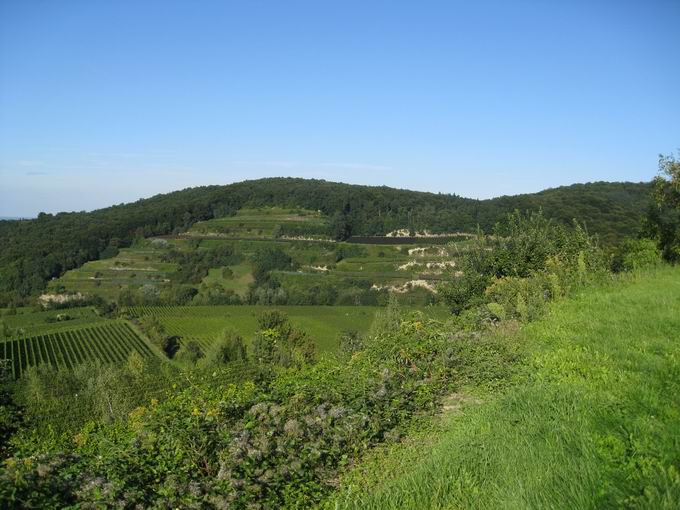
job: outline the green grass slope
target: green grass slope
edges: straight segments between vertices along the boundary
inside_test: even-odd
[[[666,268],[602,288],[588,290],[577,298],[556,304],[547,317],[526,327],[519,335],[529,359],[525,376],[505,393],[449,413],[432,427],[437,436],[422,433],[381,454],[346,477],[336,508],[387,509],[501,508],[505,509],[680,508],[680,269]]]

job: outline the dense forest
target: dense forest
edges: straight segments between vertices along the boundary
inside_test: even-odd
[[[220,186],[195,187],[90,212],[65,212],[54,215],[42,213],[34,220],[0,221],[0,303],[6,303],[42,290],[48,280],[89,260],[115,255],[119,246],[128,246],[135,238],[182,232],[195,222],[230,215],[242,207],[283,206],[320,210],[330,218],[328,235],[336,239],[345,239],[352,235],[382,235],[399,227],[416,231],[427,230],[437,233],[481,230],[489,232],[500,219],[515,209],[530,211],[542,209],[546,217],[565,223],[577,219],[605,242],[614,242],[623,237],[635,233],[651,203],[652,183],[589,183],[551,189],[537,193],[482,200],[469,199],[453,195],[418,192],[382,187],[362,186],[294,178],[269,178]]]

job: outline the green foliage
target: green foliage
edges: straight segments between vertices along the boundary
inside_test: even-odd
[[[246,345],[242,336],[232,330],[225,330],[215,341],[207,352],[204,362],[206,366],[223,365],[231,363],[244,363],[248,361]]]
[[[19,394],[29,425],[11,437],[11,451],[0,472],[0,499],[6,506],[189,508],[302,508],[316,505],[333,487],[339,470],[355,462],[368,447],[398,438],[403,426],[429,410],[435,410],[442,396],[466,387],[503,388],[522,366],[515,342],[496,334],[500,327],[486,327],[502,319],[531,320],[543,313],[545,302],[591,282],[605,269],[601,252],[584,229],[566,227],[539,214],[514,214],[495,228],[493,236],[481,236],[461,253],[461,274],[440,292],[459,316],[444,325],[401,309],[394,294],[365,337],[349,332],[343,337],[344,355],[316,357],[314,341],[278,310],[260,314],[250,352],[240,335],[227,330],[209,347],[173,334],[160,318],[142,318],[138,323],[150,340],[169,356],[185,362],[181,368],[166,360],[149,361],[135,354],[120,366],[84,366],[72,371],[30,370]],[[463,208],[447,212],[431,208],[457,197],[402,193],[391,190],[358,187],[359,199],[340,185],[323,184],[338,193],[311,194],[303,181],[289,181],[299,186],[291,198],[263,185],[270,193],[262,202],[301,200],[331,216],[341,235],[359,231],[375,233],[406,218],[408,228],[416,230],[423,218],[436,217],[440,228],[467,213]],[[263,246],[252,253],[256,281],[250,296],[262,293],[269,302],[288,297],[280,282],[300,263],[278,246]],[[168,255],[183,268],[182,279],[196,280],[210,263],[222,268],[235,252],[212,252],[196,245],[190,253]],[[333,253],[340,267],[366,247],[341,247]],[[331,282],[316,288],[332,302],[339,297]],[[244,204],[231,200],[209,212],[223,214]],[[184,210],[175,227],[187,228],[196,217]],[[192,320],[209,329],[208,319],[199,315],[200,307],[191,307]],[[142,292],[150,302],[164,298],[156,286]],[[258,194],[246,186],[249,205],[258,206]],[[379,265],[386,258],[372,252]]]
[[[524,322],[536,319],[542,315],[545,309],[547,300],[550,296],[542,277],[524,278],[507,276],[493,279],[484,292],[484,299],[490,312],[499,320],[514,318]]]
[[[557,297],[606,272],[604,257],[595,240],[577,224],[572,227],[557,224],[539,212],[526,215],[516,212],[507,217],[506,221],[495,226],[493,236],[478,235],[474,242],[461,256],[459,266],[461,273],[453,277],[451,283],[441,287],[441,296],[455,314],[490,303],[495,303],[503,307],[503,312],[495,305],[486,309],[498,319],[500,315],[527,320],[537,317],[543,309],[546,301]]]
[[[646,225],[648,234],[656,239],[665,261],[677,261],[680,257],[680,161],[671,155],[667,156],[659,155],[659,174],[654,180],[654,205],[650,206]]]
[[[182,342],[177,352],[174,357],[175,360],[188,365],[194,365],[205,356],[198,342],[191,340],[186,342]]]
[[[56,449],[53,438],[17,437],[13,455],[0,472],[0,499],[9,504],[47,506],[81,505],[163,507],[226,506],[240,508],[310,507],[332,488],[328,478],[373,444],[397,437],[399,425],[433,404],[458,376],[470,381],[503,378],[514,355],[499,345],[483,344],[474,336],[455,338],[435,324],[425,324],[422,316],[396,318],[396,309],[379,335],[364,340],[364,349],[347,358],[326,358],[316,363],[288,364],[282,355],[268,374],[257,373],[261,386],[248,382],[253,374],[247,366],[232,362],[222,365],[211,365],[207,374],[185,372],[188,384],[179,385],[159,402],[141,403],[131,411],[119,393],[107,393],[105,385],[92,385],[97,388],[94,408],[105,411],[107,402],[112,402],[113,416],[84,426]],[[271,313],[260,318],[261,331],[277,335],[277,348],[297,349],[304,346],[300,336],[281,314]],[[132,374],[149,373],[144,370],[125,368]],[[112,392],[123,386],[115,383]]]
[[[275,270],[291,270],[296,267],[291,257],[280,248],[275,246],[267,246],[257,250],[252,257],[253,267],[253,274],[255,281],[255,285],[275,284],[271,278],[270,271]]]
[[[340,339],[340,348],[342,352],[350,355],[362,350],[364,348],[364,344],[363,339],[359,332],[355,330],[346,330],[341,333]]]
[[[163,365],[156,358],[145,358],[132,353],[127,363],[119,365],[103,365],[97,362],[81,364],[70,370],[57,370],[46,365],[29,368],[21,385],[17,385],[16,400],[23,410],[26,426],[14,441],[19,443],[24,439],[48,444],[57,441],[49,447],[60,447],[62,442],[69,443],[77,432],[90,421],[110,423],[127,419],[130,412],[153,396],[159,396],[161,390],[168,387],[173,377],[171,367]]]
[[[357,186],[314,180],[272,178],[220,186],[197,187],[88,213],[41,214],[36,220],[0,221],[0,306],[19,301],[43,289],[48,281],[101,256],[114,242],[118,249],[128,246],[140,238],[181,232],[197,222],[231,214],[247,205],[251,207],[295,206],[322,213],[331,219],[330,227],[323,226],[335,239],[344,239],[351,235],[379,235],[401,228],[438,232],[473,231],[478,225],[487,232],[507,213],[516,209],[536,211],[541,208],[558,223],[570,223],[574,217],[587,224],[590,231],[599,234],[607,241],[614,241],[637,230],[640,223],[639,211],[646,210],[650,202],[650,184],[618,183],[593,183],[553,189],[534,194],[480,201],[450,195],[414,192],[380,187]],[[190,270],[181,272],[185,281],[196,280],[197,274]],[[310,221],[311,232],[317,233],[319,226]],[[291,233],[298,235],[306,233],[304,228]]]
[[[68,324],[55,326],[53,330],[40,329],[29,336],[25,336],[0,342],[0,358],[5,358],[11,361],[9,368],[14,378],[19,379],[29,367],[44,365],[68,370],[84,363],[123,363],[131,353],[135,352],[145,357],[155,357],[154,353],[150,347],[128,324],[121,321],[96,321],[89,324],[80,323],[70,328]]]
[[[5,457],[9,454],[7,447],[10,439],[19,428],[22,423],[22,417],[21,410],[15,401],[12,390],[12,383],[13,375],[9,360],[0,359],[0,456]]]
[[[261,364],[273,364],[285,367],[295,366],[299,367],[312,362],[315,360],[316,349],[314,341],[304,332],[293,327],[290,323],[286,315],[276,310],[264,312],[258,319],[259,329],[256,333],[252,344],[253,358]]]
[[[156,347],[157,347],[169,358],[173,358],[174,356],[180,348],[180,337],[177,335],[172,335],[168,334],[165,327],[162,322],[155,317],[146,317],[139,321],[139,326],[142,331]]]
[[[173,262],[179,264],[177,271],[172,274],[173,279],[181,283],[200,283],[203,278],[208,275],[209,268],[239,264],[243,259],[242,255],[230,244],[222,244],[210,250],[204,250],[194,249],[190,251],[181,251],[173,250],[168,252],[163,255],[162,259],[167,262]]]
[[[627,239],[617,246],[612,257],[611,266],[614,272],[639,270],[643,268],[652,267],[661,263],[661,253],[657,247],[657,243],[650,239]]]
[[[456,392],[458,405],[417,428],[426,430],[378,452],[368,463],[359,465],[340,482],[340,489],[324,508],[374,510],[413,510],[455,508],[503,509],[508,508],[607,508],[674,509],[680,500],[680,478],[677,468],[680,446],[677,440],[680,433],[680,359],[677,355],[680,326],[680,302],[677,298],[678,269],[664,267],[583,292],[551,309],[550,315],[527,326],[510,341],[523,347],[527,358],[513,385],[500,392]],[[480,359],[479,354],[463,350],[462,359]],[[495,368],[500,360],[489,358],[489,367]]]

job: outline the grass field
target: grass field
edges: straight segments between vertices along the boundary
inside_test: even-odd
[[[287,306],[272,307],[243,305],[239,306],[143,307],[132,308],[127,312],[132,316],[139,317],[152,316],[157,317],[166,328],[168,334],[182,336],[184,341],[194,340],[205,349],[224,329],[233,329],[249,341],[257,330],[257,318],[263,311],[274,309],[284,312],[289,318],[292,324],[309,334],[315,341],[320,352],[328,352],[337,349],[340,333],[345,330],[355,330],[361,333],[368,331],[376,314],[382,308],[367,306]],[[447,310],[437,307],[431,307],[424,310],[429,316],[440,319],[446,317]]]
[[[552,509],[631,508],[667,509],[680,508],[680,270],[666,268],[597,289],[591,289],[574,299],[557,303],[547,317],[524,328],[519,339],[527,353],[526,375],[502,395],[482,395],[480,404],[472,395],[461,410],[450,412],[401,444],[381,451],[346,477],[332,507],[360,509],[442,509],[447,508]]]

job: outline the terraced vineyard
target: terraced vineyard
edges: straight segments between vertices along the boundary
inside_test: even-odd
[[[144,357],[156,356],[154,352],[129,324],[123,321],[112,321],[75,329],[56,331],[39,335],[10,339],[0,343],[0,358],[10,360],[11,370],[14,378],[19,378],[28,367],[43,364],[48,364],[56,368],[64,368],[69,369],[80,363],[91,361],[98,361],[104,363],[117,363],[124,362],[132,352],[137,352]]]

